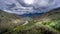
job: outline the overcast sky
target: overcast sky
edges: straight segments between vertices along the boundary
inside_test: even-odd
[[[29,5],[24,3],[23,0],[0,0],[0,9],[5,11],[6,12],[17,14],[22,15],[23,14],[36,13],[42,13],[47,12],[53,9],[60,7],[60,0],[36,0],[32,3],[34,4]],[[28,10],[27,11],[27,9],[28,9]]]

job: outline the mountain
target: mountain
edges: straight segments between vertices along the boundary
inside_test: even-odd
[[[18,16],[14,14],[7,13],[1,10],[0,9],[0,34],[1,34],[1,32],[3,32],[7,30],[10,30],[18,26],[18,25],[22,25],[24,22],[24,20],[23,20]]]
[[[32,17],[28,17],[27,15],[27,17],[23,17],[23,19],[27,20],[26,23],[25,23],[22,25],[20,25],[16,27],[11,30],[7,30],[7,33],[6,31],[3,33],[1,34],[60,34],[60,8],[58,8],[53,10],[52,10],[39,16]],[[28,22],[28,23],[27,24],[27,22]]]

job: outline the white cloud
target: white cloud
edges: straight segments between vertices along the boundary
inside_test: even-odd
[[[23,1],[27,4],[33,4],[34,0],[25,0]]]

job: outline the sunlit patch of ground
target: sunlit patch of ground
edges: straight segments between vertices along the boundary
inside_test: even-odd
[[[22,24],[23,20],[17,19],[12,19],[12,23],[17,24]]]

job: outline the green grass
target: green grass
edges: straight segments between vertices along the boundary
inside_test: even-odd
[[[60,31],[60,13],[56,13],[58,14],[53,14],[47,17],[52,20],[49,21],[51,22],[46,23],[48,22],[43,23],[45,22],[42,23],[45,25],[47,25],[59,31]]]

